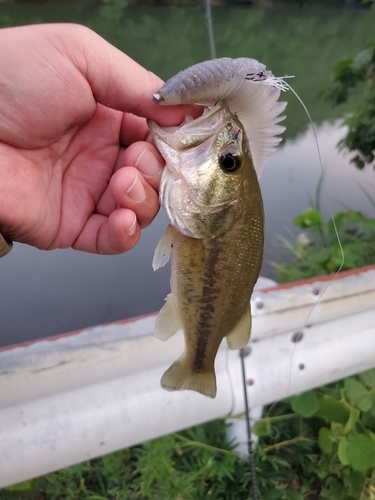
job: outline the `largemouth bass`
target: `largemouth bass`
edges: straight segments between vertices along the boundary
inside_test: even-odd
[[[163,128],[150,121],[149,126],[155,143],[166,162],[160,185],[160,200],[170,223],[156,249],[153,264],[154,269],[163,266],[172,254],[171,291],[156,320],[155,335],[165,341],[182,326],[185,339],[185,353],[162,375],[161,384],[167,390],[191,389],[211,397],[216,395],[214,360],[221,341],[225,336],[230,349],[239,349],[249,341],[251,326],[250,298],[261,269],[264,238],[264,224],[263,207],[258,175],[265,161],[272,153],[280,139],[276,137],[284,128],[277,125],[286,103],[276,103],[280,93],[278,82],[262,64],[252,59],[233,60],[225,58],[198,64],[180,73],[168,81],[153,98],[162,104],[197,103],[207,105],[201,117],[195,119],[187,118],[179,127]]]

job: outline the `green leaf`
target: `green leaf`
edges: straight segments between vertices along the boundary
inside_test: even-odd
[[[360,374],[359,373],[359,377],[364,384],[370,389],[375,388],[375,369],[370,369],[372,370],[369,370]]]
[[[374,445],[375,443],[375,435],[371,430],[367,429],[369,438],[373,441]]]
[[[328,453],[332,450],[334,439],[329,429],[325,427],[321,427],[319,430],[318,435],[318,441],[319,445],[322,450],[323,451]]]
[[[354,70],[359,70],[366,66],[371,62],[374,52],[372,48],[366,48],[360,52],[354,57],[353,62],[353,66],[352,66]]]
[[[344,213],[346,220],[352,224],[353,224],[357,223],[363,219],[363,215],[360,212],[352,210],[349,210],[345,212]]]
[[[325,485],[322,489],[319,496],[320,499],[332,500],[341,499],[339,500],[346,498],[345,489],[343,485],[339,480],[332,476],[331,476],[326,479]]]
[[[301,493],[293,491],[287,491],[284,496],[283,498],[286,500],[304,500],[304,495],[301,494]]]
[[[372,404],[372,399],[371,395],[364,385],[353,377],[350,377],[344,380],[344,385],[345,391],[349,401],[352,405],[357,407],[363,411],[367,411],[371,408]]]
[[[350,412],[348,408],[342,403],[330,396],[324,395],[320,400],[320,406],[318,411],[316,415],[324,418],[330,422],[336,422],[346,424],[350,416]]]
[[[348,465],[349,463],[346,452],[347,446],[347,438],[342,438],[339,443],[338,445],[338,449],[337,454],[340,461],[342,465]]]
[[[344,75],[351,71],[352,65],[352,59],[347,58],[342,60],[338,62],[334,68],[333,73],[333,78],[336,80],[340,78]]]
[[[323,247],[316,251],[315,252],[313,256],[317,263],[318,262],[320,264],[324,264],[330,258],[331,254],[331,249],[327,247]]]
[[[357,421],[359,420],[360,416],[360,411],[357,409],[353,407],[351,407],[349,417],[347,422],[345,425],[344,429],[344,433],[347,434],[353,429]]]
[[[37,486],[38,484],[38,480],[36,479],[28,479],[30,480],[23,481],[23,482],[12,485],[5,488],[4,489],[8,491],[30,491],[34,490]]]
[[[319,400],[314,391],[310,391],[294,397],[291,400],[291,406],[294,412],[299,414],[304,417],[309,417],[313,415],[318,411],[319,407]]]
[[[317,210],[312,208],[310,208],[301,214],[296,216],[293,221],[293,223],[299,227],[304,228],[308,228],[312,227],[317,228],[321,226],[321,215],[320,211]]]
[[[257,421],[254,427],[254,431],[255,435],[259,437],[271,435],[271,425],[269,421]]]
[[[350,496],[356,498],[360,498],[364,488],[366,479],[364,473],[357,471],[353,471],[346,469],[343,476],[343,480],[344,484],[347,488]]]
[[[368,485],[373,486],[375,485],[375,469],[374,469],[371,474],[370,480],[370,484]]]
[[[356,435],[349,436],[346,449],[346,453],[348,461],[354,470],[359,471],[364,471],[370,468],[375,467],[375,445],[370,438],[363,434],[354,434]]]
[[[330,430],[333,437],[342,439],[341,438],[345,437],[346,433],[345,432],[345,428],[343,424],[332,421],[331,423]]]
[[[275,489],[268,492],[264,495],[264,500],[281,500],[282,498],[282,493],[280,492]]]
[[[365,163],[360,156],[356,155],[351,160],[351,161],[357,168],[361,170],[365,167]]]

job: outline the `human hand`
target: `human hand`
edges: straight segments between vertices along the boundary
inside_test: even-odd
[[[162,107],[153,102],[152,95],[163,84],[160,79],[140,66],[90,30],[78,25],[56,24],[0,29],[0,205],[0,233],[10,240],[26,243],[42,249],[68,248],[103,254],[117,254],[131,249],[139,240],[140,230],[151,222],[159,208],[157,190],[164,161],[154,146],[148,141],[147,117],[165,125],[178,125],[187,112],[197,114],[190,106]]]

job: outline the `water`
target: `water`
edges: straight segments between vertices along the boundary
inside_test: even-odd
[[[92,325],[117,320],[158,310],[169,290],[169,267],[153,272],[151,266],[153,251],[166,225],[166,218],[161,212],[152,225],[142,233],[141,241],[133,251],[121,256],[98,256],[67,250],[44,252],[18,243],[6,258],[0,260],[1,302],[0,329],[0,346],[70,331]],[[278,75],[295,74],[297,78],[292,83],[306,103],[317,126],[325,173],[327,192],[322,193],[322,207],[325,217],[343,207],[359,210],[374,217],[374,209],[358,186],[363,186],[375,197],[375,175],[371,168],[361,172],[350,165],[348,157],[338,152],[335,146],[344,133],[339,118],[348,108],[331,110],[327,104],[317,98],[317,92],[328,85],[331,68],[338,59],[355,54],[373,34],[373,21],[367,11],[316,9],[283,9],[270,12],[239,8],[214,9],[214,26],[219,57],[252,56],[264,62]],[[96,9],[85,9],[73,4],[61,5],[30,5],[0,6],[0,25],[23,24],[29,22],[76,21],[89,26],[151,70],[166,78],[185,67],[210,57],[208,40],[203,9],[167,8],[125,8],[109,5]],[[266,237],[265,256],[262,275],[275,277],[270,261],[282,261],[287,257],[279,238],[295,236],[298,232],[291,222],[294,216],[306,210],[315,196],[317,184],[321,173],[312,133],[302,110],[293,96],[289,96],[287,128],[284,142],[263,172],[261,181],[266,217]]]

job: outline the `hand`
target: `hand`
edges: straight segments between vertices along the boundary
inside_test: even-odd
[[[90,30],[79,25],[57,24],[0,29],[0,233],[10,240],[22,242],[44,249],[72,247],[79,250],[103,254],[117,254],[131,249],[139,240],[140,230],[151,222],[159,208],[157,190],[164,161],[154,146],[147,141],[148,130],[145,118],[150,118],[164,125],[178,125],[187,112],[195,114],[191,107],[162,107],[153,102],[152,95],[163,85],[160,79],[140,66]]]

